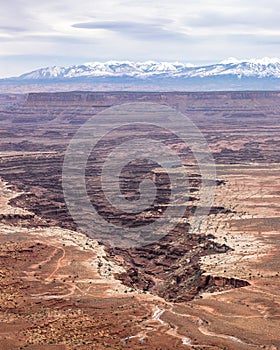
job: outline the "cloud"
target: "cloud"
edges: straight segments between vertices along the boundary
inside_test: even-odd
[[[198,14],[189,17],[183,22],[188,26],[196,28],[222,28],[226,31],[230,29],[238,31],[243,30],[246,28],[250,30],[255,31],[261,28],[264,28],[268,30],[279,30],[279,17],[280,13],[276,11],[272,11],[271,9],[257,9],[253,10],[250,8],[240,8],[234,10],[230,12],[223,12],[219,10],[202,11]]]
[[[188,37],[181,33],[172,31],[165,28],[158,24],[142,23],[131,22],[127,21],[98,21],[94,22],[77,23],[72,25],[73,28],[86,29],[102,29],[122,34],[123,35],[138,39],[147,40],[180,40],[185,39]]]
[[[10,33],[12,35],[18,32],[23,32],[28,30],[34,28],[34,24],[37,23],[36,17],[32,15],[26,6],[25,7],[24,1],[14,0],[10,0],[1,2],[0,23],[1,23],[0,28],[0,32]]]
[[[1,32],[8,33],[12,33],[17,32],[15,33],[21,32],[25,32],[27,29],[23,27],[15,26],[10,26],[0,25],[0,34]]]
[[[280,10],[280,2],[273,0],[228,0],[224,2],[217,0],[172,0],[141,0],[84,0],[80,2],[73,0],[51,0],[40,2],[36,0],[10,0],[1,2],[0,23],[0,40],[1,44],[0,57],[0,76],[8,76],[33,67],[52,65],[54,61],[62,65],[98,60],[103,61],[115,59],[144,60],[152,59],[198,63],[210,63],[234,56],[240,58],[247,57],[280,56],[279,47],[280,28],[279,24]]]

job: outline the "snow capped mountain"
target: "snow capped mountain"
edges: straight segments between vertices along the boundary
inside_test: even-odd
[[[153,61],[139,62],[123,61],[91,62],[80,65],[75,65],[68,67],[60,67],[56,66],[43,68],[24,74],[19,77],[20,80],[43,80],[81,78],[108,77],[128,77],[140,79],[165,78],[200,78],[226,76],[235,76],[239,78],[247,77],[264,78],[280,78],[280,58],[269,58],[242,60],[230,58],[216,64],[200,66],[195,66],[189,63],[172,62],[157,62]]]
[[[56,66],[43,68],[26,73],[18,77],[0,79],[0,91],[28,91],[60,91],[86,90],[115,91],[222,91],[270,90],[280,91],[280,58],[266,58],[260,59],[243,59],[229,58],[218,63],[205,65],[194,65],[189,63],[175,62],[162,62],[150,61],[140,62],[124,61],[90,62],[79,65],[74,65],[67,67]]]
[[[185,64],[177,62],[173,63],[165,62],[157,62],[151,61],[141,62],[119,61],[109,61],[104,63],[98,62],[91,62],[80,65],[75,65],[68,67],[58,67],[56,66],[44,68],[28,73],[24,74],[19,77],[22,79],[40,79],[63,78],[92,77],[118,76],[145,77],[161,74],[171,75],[175,75],[189,69],[194,66],[190,64]]]
[[[274,64],[280,63],[280,59],[278,58],[273,58],[265,57],[261,59],[246,59],[242,60],[232,57],[231,57],[227,59],[220,62],[220,63],[225,64],[235,64],[247,62],[248,63],[259,64],[263,65]]]

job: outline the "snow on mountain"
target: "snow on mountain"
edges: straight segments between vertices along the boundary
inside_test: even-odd
[[[251,63],[264,65],[275,64],[280,63],[280,59],[278,58],[272,58],[266,57],[259,59],[243,59],[245,60],[238,59],[234,57],[231,57],[227,59],[220,62],[222,64],[231,64],[246,63],[244,62]]]
[[[141,62],[119,61],[109,61],[104,63],[98,62],[91,62],[80,65],[75,65],[68,67],[56,67],[58,66],[44,68],[28,73],[21,75],[20,78],[25,79],[40,79],[63,78],[91,77],[112,76],[146,77],[159,74],[174,75],[195,66],[189,64],[185,64],[177,62],[173,63],[165,62],[157,62],[151,61]]]
[[[56,66],[43,68],[24,74],[19,77],[22,80],[39,80],[62,79],[89,77],[131,77],[143,79],[160,77],[165,78],[185,78],[198,77],[202,78],[207,77],[230,76],[235,76],[239,78],[246,77],[265,78],[269,77],[276,78],[280,78],[280,58],[266,58],[261,59],[254,59],[242,60],[234,58],[230,58],[216,64],[200,66],[195,66],[188,63],[172,62],[159,62],[151,61],[141,62],[121,61],[95,62],[91,62],[80,65],[75,65],[68,67],[60,67]]]

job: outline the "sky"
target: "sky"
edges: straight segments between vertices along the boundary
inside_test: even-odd
[[[58,65],[66,66],[94,61],[122,60],[143,61],[149,60],[192,63],[197,65],[218,62],[230,57],[245,58],[280,57],[280,0],[159,0],[48,0],[44,1],[32,0],[0,0],[0,78],[14,76],[43,67]]]

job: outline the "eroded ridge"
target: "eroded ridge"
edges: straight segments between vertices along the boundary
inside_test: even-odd
[[[1,230],[0,271],[0,347],[6,349],[99,349],[223,349],[236,350],[259,349],[276,350],[280,348],[279,335],[280,300],[279,291],[280,262],[279,257],[279,139],[279,93],[262,92],[220,93],[188,93],[82,93],[30,95],[27,100],[22,96],[9,96],[5,104],[1,102],[0,121],[1,128],[0,151],[1,167],[0,226]],[[196,203],[199,180],[195,167],[189,168],[193,183],[185,216],[175,230],[153,245],[124,250],[103,246],[94,240],[77,232],[62,200],[60,174],[64,151],[70,139],[77,129],[91,114],[117,103],[142,100],[169,104],[188,114],[203,132],[216,159],[218,175],[215,202],[198,235],[192,235],[186,221]],[[124,173],[123,192],[126,197],[137,195],[138,184],[125,189],[131,168]],[[164,202],[154,208],[156,212],[163,208]]]

